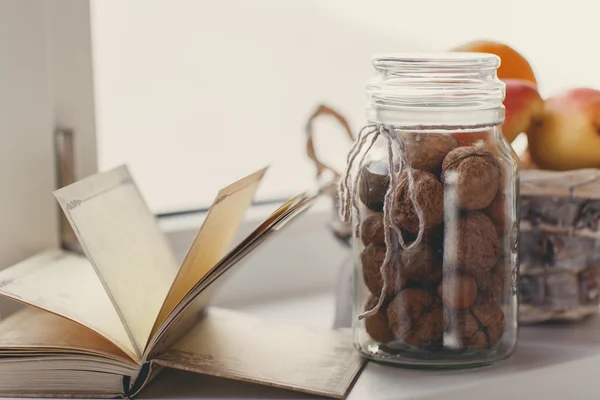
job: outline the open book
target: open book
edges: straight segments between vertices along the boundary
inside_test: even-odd
[[[260,170],[230,185],[219,192],[182,264],[177,262],[153,215],[149,211],[125,166],[86,178],[54,192],[86,256],[60,249],[43,252],[0,272],[0,294],[28,305],[0,322],[0,395],[34,397],[133,397],[166,367],[262,384],[336,398],[345,396],[363,364],[362,358],[354,351],[351,337],[347,332],[327,331],[319,332],[301,327],[277,325],[229,310],[211,307],[211,298],[228,276],[240,267],[242,259],[291,220],[309,208],[315,197],[304,194],[295,197],[283,204],[236,246],[231,244],[266,170]]]

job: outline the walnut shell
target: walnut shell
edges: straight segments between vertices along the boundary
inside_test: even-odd
[[[490,204],[485,210],[485,212],[490,218],[494,224],[496,228],[497,234],[501,237],[505,234],[509,232],[510,228],[510,224],[506,221],[505,209],[506,195],[499,189],[496,195]]]
[[[371,293],[376,296],[380,294],[383,287],[383,280],[380,269],[385,259],[386,246],[373,243],[367,246],[361,253],[361,258],[364,283]],[[387,286],[386,295],[392,296],[396,293],[396,288],[400,288],[399,280],[399,276],[397,264],[397,257],[392,257],[391,262],[386,266],[385,270],[387,281]]]
[[[485,298],[499,302],[502,302],[503,296],[507,289],[505,286],[507,284],[506,277],[508,273],[506,270],[507,266],[502,258],[489,271],[481,269],[476,271],[474,277],[477,283],[480,298]]]
[[[469,273],[476,274],[478,270],[482,270],[486,271],[493,267],[499,259],[501,247],[494,225],[486,215],[480,212],[472,212],[463,216],[459,221],[455,246],[456,265],[463,268]],[[446,247],[453,245],[446,243]]]
[[[400,134],[404,140],[407,158],[409,163],[413,168],[433,173],[439,173],[443,160],[449,152],[458,146],[457,140],[453,137],[449,135],[439,134],[404,132]]]
[[[383,218],[383,213],[378,212],[372,214],[365,218],[361,225],[361,239],[364,245],[368,245],[372,243],[383,244],[385,243],[384,229]]]
[[[438,286],[437,292],[444,305],[452,309],[469,309],[473,304],[477,296],[477,284],[474,277],[465,273],[449,273],[444,275],[443,279]]]
[[[477,301],[471,309],[449,313],[451,316],[449,320],[449,331],[456,336],[461,347],[468,349],[481,349],[493,347],[500,339],[504,332],[504,314],[501,308],[496,302],[490,301]]]
[[[466,146],[457,148],[448,153],[442,164],[442,172],[443,180],[446,185],[446,195],[451,196],[452,202],[465,210],[479,210],[488,206],[495,196],[499,186],[500,176],[500,164],[492,153],[478,146]]]
[[[362,167],[360,174],[358,189],[358,195],[361,202],[368,208],[373,211],[379,212],[383,210],[384,198],[389,186],[388,165],[382,161],[373,161]]]
[[[425,229],[429,229],[437,225],[442,222],[444,214],[444,191],[442,185],[433,174],[421,170],[411,169],[414,182],[413,188],[416,201],[423,213],[424,223]],[[419,232],[420,222],[415,208],[413,205],[409,189],[409,178],[408,171],[403,171],[399,177],[394,197],[394,217],[398,225],[408,231],[414,233]]]
[[[441,249],[434,247],[433,243],[423,242],[413,249],[400,251],[400,279],[402,288],[412,283],[425,286],[437,284],[440,280],[442,275]]]
[[[365,329],[368,335],[375,340],[379,342],[386,343],[393,340],[394,336],[389,326],[386,312],[387,306],[389,302],[385,302],[375,315],[364,318]],[[365,311],[373,309],[378,302],[378,298],[371,295],[368,299],[364,308]]]
[[[398,293],[388,306],[387,311],[388,320],[390,327],[396,338],[403,340],[407,344],[420,347],[427,347],[431,345],[441,338],[444,330],[444,317],[440,299],[426,290],[415,288],[407,288]]]

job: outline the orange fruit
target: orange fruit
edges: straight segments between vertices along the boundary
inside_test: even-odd
[[[501,60],[501,64],[498,69],[497,74],[499,79],[523,79],[532,82],[537,85],[537,81],[533,70],[531,66],[524,56],[508,45],[503,43],[487,40],[479,40],[466,43],[451,50],[455,52],[478,52],[496,54]]]

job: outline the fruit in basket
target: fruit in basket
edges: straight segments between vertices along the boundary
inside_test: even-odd
[[[522,79],[537,84],[537,81],[533,70],[530,64],[525,57],[510,46],[506,44],[489,40],[478,40],[465,43],[451,50],[459,52],[478,52],[496,54],[501,60],[501,64],[497,71],[497,75],[501,80],[510,79]]]
[[[521,133],[525,133],[534,126],[541,124],[544,110],[544,101],[540,95],[535,85],[528,81],[520,79],[504,79],[506,86],[506,94],[504,102],[505,110],[505,121],[502,126],[502,131],[506,139],[510,143]]]
[[[521,79],[505,79],[506,91],[505,98],[503,102],[505,109],[505,120],[502,126],[502,133],[506,140],[510,143],[521,133],[526,133],[533,125],[541,123],[543,117],[544,101],[537,89],[537,86],[529,81]],[[477,132],[464,132],[453,134],[460,146],[466,146],[471,145],[481,140],[486,141],[489,139],[489,134],[485,131],[479,131]]]
[[[542,169],[557,170],[568,170],[584,168],[600,168],[600,90],[588,88],[573,88],[546,99],[544,106],[544,117],[541,123],[531,127],[527,133],[529,150],[532,161]]]

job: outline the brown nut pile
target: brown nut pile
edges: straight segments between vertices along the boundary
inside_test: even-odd
[[[372,243],[379,244],[385,244],[384,230],[383,217],[383,213],[379,212],[375,212],[365,218],[361,225],[360,236],[361,234],[361,239],[364,245],[367,246]]]
[[[446,326],[446,331],[455,336],[460,346],[467,349],[479,349],[490,348],[498,343],[504,332],[505,323],[504,318],[504,314],[499,304],[493,301],[483,300],[480,302],[476,302],[470,309],[462,311],[448,313],[445,320]]]
[[[385,245],[372,243],[365,248],[361,255],[361,259],[363,275],[363,280],[366,286],[373,295],[379,296],[383,288],[383,278],[381,272],[381,268],[384,263],[386,250]],[[387,281],[387,285],[386,296],[393,296],[400,286],[398,260],[393,258],[386,266],[384,270]]]
[[[505,264],[505,259],[500,259],[491,270],[478,270],[474,275],[475,280],[481,297],[496,301],[501,305],[503,301],[503,296],[507,289],[508,282],[507,271],[510,267]]]
[[[479,270],[488,270],[495,265],[500,256],[501,246],[495,227],[491,220],[484,214],[480,212],[472,212],[465,215],[459,220],[455,246],[455,260],[450,260],[455,264],[475,273]]]
[[[408,161],[412,168],[438,174],[443,161],[447,154],[458,146],[458,142],[453,136],[440,134],[404,132],[402,136],[404,140]]]
[[[359,200],[369,209],[373,211],[379,212],[383,210],[384,198],[389,185],[388,168],[387,163],[380,161],[373,161],[364,166],[362,169],[359,181],[358,192]]]
[[[429,229],[441,223],[444,216],[444,190],[442,185],[432,173],[415,169],[412,169],[412,192],[417,204],[422,211],[424,228]],[[412,200],[409,171],[408,170],[401,173],[394,197],[394,217],[399,226],[410,232],[415,233],[419,231],[421,221]]]
[[[365,318],[364,323],[367,334],[375,340],[379,342],[386,343],[392,341],[394,337],[388,322],[386,310],[387,306],[387,302],[375,315]],[[364,308],[365,311],[370,310],[378,303],[378,297],[370,295]]]
[[[442,265],[441,252],[436,248],[436,244],[426,240],[413,249],[401,251],[400,253],[399,274],[401,287],[414,286],[426,286],[438,284],[442,277]]]
[[[485,210],[485,212],[489,217],[495,226],[497,234],[501,236],[508,233],[511,227],[506,219],[505,210],[506,195],[499,190],[496,195],[490,204]]]
[[[427,290],[415,288],[407,288],[398,293],[395,298],[391,301],[387,309],[387,316],[390,327],[395,337],[400,339],[411,346],[425,347],[429,346],[439,340],[443,334],[444,329],[444,319],[442,305],[440,299]]]
[[[442,300],[445,306],[451,309],[455,309],[462,310],[470,308],[474,303],[477,296],[477,284],[474,277],[466,273],[449,273],[444,276],[442,281],[439,285],[437,291],[438,295]]]
[[[390,261],[383,270],[387,281],[384,306],[377,314],[365,320],[365,328],[373,340],[385,343],[392,340],[427,349],[433,345],[444,341],[444,332],[455,335],[463,349],[490,348],[500,340],[504,332],[504,315],[501,307],[508,283],[507,277],[511,263],[504,261],[502,245],[509,229],[506,210],[510,205],[505,196],[502,165],[493,153],[482,147],[481,143],[459,147],[455,137],[439,134],[403,134],[412,182],[406,169],[398,172],[395,181],[391,219],[405,240],[409,243],[415,239],[422,225],[413,201],[423,213],[423,241],[412,250],[403,250],[398,241],[398,232],[390,228],[389,234],[393,250]],[[364,283],[370,294],[365,310],[370,309],[376,304],[383,287],[381,268],[386,252],[383,215],[384,198],[389,186],[387,162],[371,162],[361,170],[358,197],[368,212],[364,213],[357,236],[364,247],[360,255]]]
[[[443,162],[442,171],[444,182],[448,187],[446,194],[451,196],[450,200],[458,205],[462,210],[479,210],[488,206],[494,198],[498,190],[500,179],[500,165],[495,156],[489,151],[477,146],[466,146],[457,148],[449,152]]]

